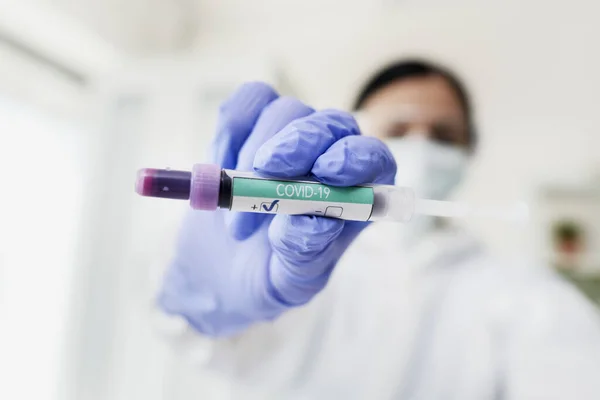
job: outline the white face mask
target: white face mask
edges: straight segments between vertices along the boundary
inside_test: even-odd
[[[468,163],[467,151],[455,146],[440,144],[428,139],[424,135],[412,133],[399,138],[390,138],[385,141],[397,163],[396,185],[409,187],[413,188],[418,197],[437,200],[442,200],[448,197],[454,188],[459,184],[462,179]]]

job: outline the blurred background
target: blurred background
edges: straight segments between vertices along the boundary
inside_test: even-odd
[[[260,0],[4,0],[0,1],[0,371],[0,399],[172,399],[215,398],[226,389],[216,377],[200,374],[167,349],[154,325],[153,294],[170,254],[180,216],[187,205],[139,198],[133,192],[134,173],[139,167],[189,168],[192,163],[205,160],[219,104],[241,81],[264,80],[316,107],[348,108],[362,82],[384,63],[407,56],[422,56],[447,64],[465,80],[474,97],[481,145],[472,173],[457,197],[468,201],[497,204],[527,201],[534,217],[526,227],[480,220],[468,224],[495,252],[530,256],[558,269],[577,284],[592,301],[600,302],[600,135],[598,129],[600,74],[598,3],[593,1],[505,1],[500,5],[471,0],[310,0],[296,1]]]

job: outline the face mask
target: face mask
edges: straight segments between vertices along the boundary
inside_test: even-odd
[[[461,181],[467,166],[468,158],[466,151],[456,146],[439,144],[419,134],[410,134],[400,138],[390,138],[385,141],[397,163],[396,186],[412,187],[418,197],[429,199],[440,200],[447,198],[452,191]]]

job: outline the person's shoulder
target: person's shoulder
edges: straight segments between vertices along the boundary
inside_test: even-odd
[[[519,326],[525,329],[549,333],[553,330],[561,329],[585,331],[600,333],[600,314],[597,309],[581,292],[549,266],[531,260],[495,257],[490,254],[483,254],[476,262],[480,267],[474,266],[470,271],[472,276],[463,278],[476,287],[472,290],[478,292],[478,300],[484,303],[488,319],[503,325]]]

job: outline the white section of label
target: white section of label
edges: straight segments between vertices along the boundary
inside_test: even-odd
[[[301,200],[277,199],[234,196],[232,202],[231,211],[237,211],[274,214],[305,215],[325,216],[347,220],[367,221],[371,215],[372,205],[368,204],[345,203]]]

